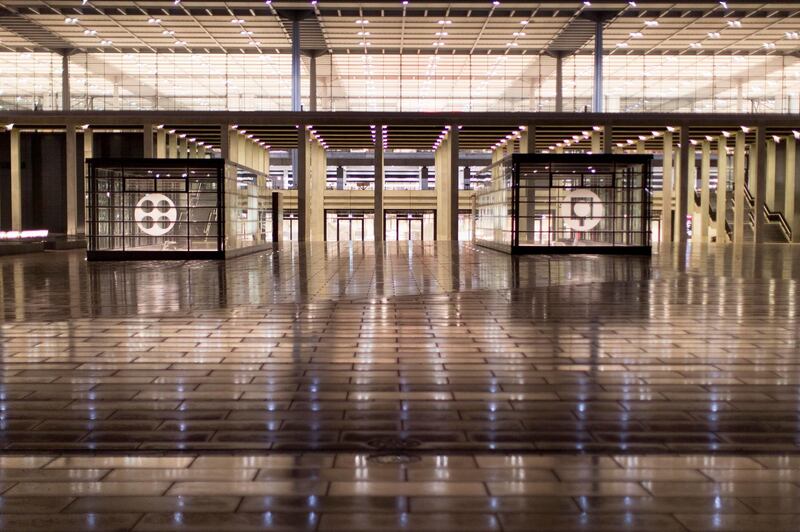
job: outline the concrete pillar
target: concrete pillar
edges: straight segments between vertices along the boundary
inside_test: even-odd
[[[178,138],[176,134],[168,134],[168,157],[172,159],[178,158]]]
[[[592,110],[595,113],[603,112],[603,82],[604,78],[603,73],[603,20],[598,18],[595,22],[594,68]]]
[[[591,136],[591,152],[596,154],[602,152],[602,137],[600,131],[592,131]]]
[[[683,193],[684,187],[682,187],[682,182],[680,174],[682,166],[682,152],[680,145],[679,148],[674,154],[673,175],[673,192],[674,201],[673,218],[673,227],[672,231],[673,235],[673,242],[681,242],[679,236],[681,229],[681,222],[678,217],[678,208],[680,203],[680,199]]]
[[[236,142],[236,149],[235,156],[234,160],[239,164],[245,166],[247,165],[247,153],[246,153],[248,141],[245,135],[240,135]]]
[[[179,138],[179,142],[178,155],[179,158],[189,158],[188,142],[187,138],[184,136]]]
[[[701,224],[699,237],[699,241],[704,243],[708,242],[710,226],[710,188],[711,148],[709,140],[702,141],[701,152],[701,194],[700,217]]]
[[[22,192],[21,169],[20,138],[20,132],[17,128],[10,131],[10,170],[11,218],[11,231],[22,231]]]
[[[70,76],[70,62],[68,53],[64,53],[62,56],[62,111],[67,112],[71,111],[71,99]]]
[[[324,196],[326,185],[326,179],[327,157],[324,149],[317,141],[312,141],[310,135],[308,137],[307,155],[308,161],[307,166],[309,194],[307,200],[310,207],[310,216],[307,223],[309,227],[309,239],[312,241],[324,241],[325,236],[324,231],[325,220],[324,207]]]
[[[85,193],[89,194],[89,188],[88,184],[89,180],[89,166],[87,161],[93,157],[93,130],[86,128],[83,133],[83,161],[84,189]],[[87,209],[85,204],[79,207],[84,209],[84,222],[83,233],[86,234],[88,233],[86,225],[88,218],[88,209]],[[82,197],[80,201],[84,201]]]
[[[636,153],[639,154],[645,154],[646,152],[646,146],[645,141],[641,140],[638,140],[636,146]]]
[[[536,131],[535,126],[526,126],[526,129],[521,133],[519,142],[520,148],[520,153],[535,153],[536,135]]]
[[[745,167],[746,163],[745,156],[746,149],[744,132],[740,131],[735,134],[735,142],[733,162],[734,178],[734,211],[733,242],[740,245],[744,240],[745,208]]]
[[[337,166],[336,175],[336,190],[344,190],[344,168],[341,166]]]
[[[65,129],[66,141],[65,146],[66,162],[65,160],[66,181],[65,185],[66,189],[66,203],[67,217],[66,224],[68,236],[73,236],[78,234],[78,198],[77,165],[77,147],[75,126],[68,124]]]
[[[156,130],[156,158],[166,158],[167,156],[166,131],[162,128]]]
[[[291,56],[292,60],[291,65],[292,97],[292,111],[301,111],[301,55],[300,40],[301,36],[300,29],[300,20],[299,16],[295,16],[292,21],[291,27],[292,31],[291,46]]]
[[[757,128],[754,153],[750,156],[755,158],[754,166],[755,168],[755,175],[750,176],[751,181],[755,178],[754,194],[754,242],[759,243],[764,241],[765,237],[765,230],[766,222],[764,214],[764,208],[766,200],[766,188],[767,180],[765,179],[766,171],[766,148],[765,127],[761,126]]]
[[[283,239],[283,192],[273,191],[272,196],[272,241],[275,243],[280,243]]]
[[[785,182],[784,213],[788,224],[792,231],[792,243],[800,243],[800,200],[800,187],[797,186],[797,173],[796,164],[797,144],[795,136],[791,135],[786,138],[785,159]]]
[[[310,111],[317,111],[317,76],[316,53],[312,52],[309,59],[310,63],[309,68],[309,92],[310,96],[309,107]]]
[[[556,52],[555,58],[556,60],[556,83],[555,110],[557,112],[563,112],[563,52]]]
[[[297,171],[293,176],[297,192],[298,220],[298,237],[299,241],[304,242],[310,241],[310,227],[309,222],[311,206],[309,200],[309,187],[307,171],[307,153],[308,133],[305,126],[301,125],[297,132],[298,133],[297,144]]]
[[[726,226],[727,196],[727,172],[728,168],[727,143],[726,136],[720,135],[717,141],[717,177],[716,200],[716,219],[715,226],[717,243],[725,243],[729,241]]]
[[[143,124],[143,158],[154,158],[153,132],[153,128],[154,129],[152,124]]]
[[[770,210],[776,210],[776,142],[772,139],[768,139],[766,142],[766,148],[765,175],[766,181],[765,186],[766,190],[765,199],[765,203]]]
[[[374,151],[374,233],[375,241],[385,241],[384,213],[384,165],[383,130],[381,126],[377,124]]]
[[[661,231],[661,241],[667,243],[671,243],[673,234],[672,215],[672,208],[673,168],[673,135],[670,131],[663,134],[663,179],[662,202]]]
[[[603,128],[603,152],[608,154],[613,153],[613,129],[610,124],[606,124]]]
[[[676,230],[675,234],[676,240],[680,243],[686,243],[688,236],[686,229],[686,219],[688,212],[687,192],[693,193],[694,187],[690,185],[690,162],[693,163],[690,159],[690,155],[689,128],[685,124],[680,131],[680,168],[678,180],[675,182],[680,184],[680,192],[676,191]]]
[[[438,150],[440,160],[436,175],[437,209],[437,240],[458,241],[458,190],[459,136],[457,126],[453,125],[448,132],[447,137]]]

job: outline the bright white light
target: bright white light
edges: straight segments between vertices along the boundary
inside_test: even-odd
[[[734,28],[741,28],[742,26],[742,22],[738,20],[729,20],[731,21],[727,21],[728,26]]]
[[[776,44],[772,42],[764,42],[762,46],[766,49],[774,49],[776,48]]]
[[[238,18],[234,18],[230,20],[231,24],[244,24],[246,20]]]
[[[640,39],[638,38],[643,38],[643,33],[641,32],[632,32],[629,34],[631,38]]]
[[[363,24],[361,25],[369,24],[369,20],[363,19],[359,19],[354,21],[355,24]]]
[[[628,48],[629,46],[630,45],[626,42],[620,42],[615,45],[619,48]]]
[[[794,31],[787,31],[789,32],[785,32],[785,37],[788,39],[796,40],[800,38],[800,34],[798,32]]]
[[[71,17],[68,17],[64,19],[64,23],[66,24],[73,25],[78,24],[79,20],[79,19]]]
[[[441,25],[450,25],[452,24],[452,20],[440,20],[436,22]]]
[[[100,44],[103,46],[110,46],[114,43],[110,40],[104,39],[103,41],[102,39]]]
[[[709,38],[714,39],[719,39],[721,36],[722,35],[718,32],[710,32],[707,34]]]
[[[659,24],[660,23],[656,20],[648,20],[644,22],[647,27],[657,27]]]
[[[0,231],[0,240],[16,240],[34,238],[45,238],[49,235],[49,231],[45,229],[43,230],[36,230],[14,231]]]
[[[696,42],[690,43],[690,48],[695,49],[703,48],[702,47],[702,43]]]

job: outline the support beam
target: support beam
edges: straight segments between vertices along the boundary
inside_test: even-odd
[[[11,216],[11,231],[22,231],[22,191],[21,168],[20,137],[20,131],[16,128],[11,130],[10,135],[10,172]]]
[[[598,154],[602,152],[602,140],[601,131],[592,131],[591,136],[591,152],[594,154]]]
[[[682,125],[680,132],[680,169],[678,179],[680,191],[676,191],[676,232],[675,236],[677,241],[682,244],[687,242],[688,234],[686,228],[686,221],[688,210],[688,193],[693,191],[694,187],[690,185],[690,153],[689,130],[688,125]]]
[[[661,230],[661,242],[670,244],[673,239],[672,203],[673,199],[672,191],[673,185],[673,136],[672,132],[666,132],[663,136],[663,178],[662,201]]]
[[[181,158],[189,158],[188,139],[184,136],[185,137],[179,138],[179,142],[178,157]]]
[[[681,159],[682,152],[679,141],[678,150],[674,152],[673,177],[673,195],[674,199],[673,218],[672,230],[673,242],[680,242],[679,235],[682,230],[680,221],[678,218],[678,210],[683,189],[680,174],[682,166]]]
[[[65,130],[66,141],[65,144],[65,153],[66,159],[65,163],[66,179],[65,187],[66,189],[66,224],[68,236],[74,236],[78,234],[78,193],[77,170],[77,144],[75,126],[67,123]]]
[[[375,241],[385,241],[384,210],[384,151],[383,147],[384,131],[381,125],[376,125],[376,132],[374,150],[374,233]]]
[[[717,141],[717,175],[716,198],[716,217],[715,226],[717,243],[727,243],[729,240],[726,227],[727,195],[727,179],[728,169],[727,138],[721,134]]]
[[[744,239],[745,209],[745,174],[746,162],[745,155],[746,149],[744,132],[738,131],[735,137],[735,144],[733,161],[734,179],[734,215],[733,238],[734,245],[743,243]]]
[[[536,127],[531,125],[527,125],[525,130],[521,133],[519,142],[520,148],[520,153],[535,153],[536,139]]]
[[[767,186],[766,173],[766,129],[763,125],[757,128],[755,147],[751,156],[755,158],[754,166],[755,170],[755,175],[750,175],[751,186],[753,186],[754,208],[754,242],[759,243],[764,242],[765,236],[766,220],[764,214],[764,208],[766,200],[766,190]],[[755,179],[755,184],[751,182]]]

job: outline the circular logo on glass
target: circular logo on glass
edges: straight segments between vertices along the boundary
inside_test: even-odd
[[[144,196],[139,200],[134,211],[134,218],[140,230],[150,236],[162,236],[171,231],[177,220],[177,210],[173,201],[168,197],[162,194],[152,193]]]
[[[568,193],[560,205],[559,212],[566,226],[575,231],[587,231],[592,229],[599,224],[604,214],[604,207],[602,202],[598,195],[589,190],[583,189],[577,189]]]

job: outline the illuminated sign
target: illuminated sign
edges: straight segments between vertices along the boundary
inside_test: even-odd
[[[134,218],[139,229],[146,234],[152,236],[162,236],[168,233],[172,230],[176,223],[178,214],[174,202],[168,197],[162,194],[152,193],[144,196],[139,200],[134,211]]]
[[[575,231],[587,231],[592,229],[599,224],[604,214],[604,207],[602,202],[598,195],[589,190],[583,189],[569,191],[560,205],[559,212],[566,226]]]
[[[0,231],[0,240],[12,240],[35,239],[47,238],[49,234],[49,230],[27,230],[23,231]]]

